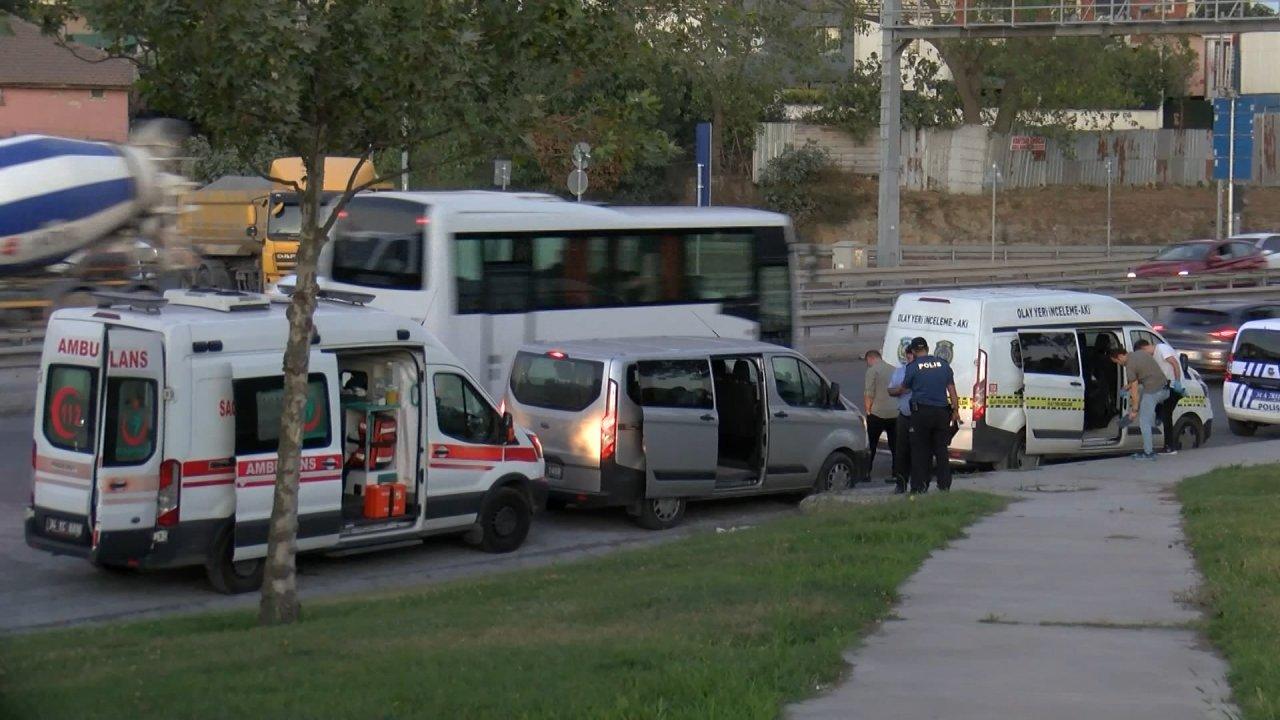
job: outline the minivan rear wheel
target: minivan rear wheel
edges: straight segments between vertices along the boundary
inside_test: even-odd
[[[234,552],[234,534],[232,528],[228,528],[220,534],[206,563],[206,576],[215,590],[224,594],[241,594],[257,590],[262,586],[265,563],[265,559],[261,558],[237,562],[233,560]]]
[[[650,530],[666,530],[678,525],[682,520],[688,503],[682,498],[643,498],[639,504],[638,511],[635,515],[635,521],[640,527]]]
[[[996,463],[996,470],[1011,470],[1020,471],[1037,469],[1040,464],[1040,455],[1029,455],[1026,450],[1026,444],[1025,437],[1020,435],[1015,442],[1004,459]]]
[[[1173,428],[1173,434],[1178,442],[1178,446],[1185,449],[1190,448],[1198,448],[1204,443],[1203,427],[1198,419],[1194,415],[1186,414],[1177,421]]]

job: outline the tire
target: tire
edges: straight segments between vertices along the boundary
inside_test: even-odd
[[[234,551],[234,536],[232,528],[227,528],[219,536],[206,563],[206,574],[210,583],[216,591],[225,594],[241,594],[258,590],[262,586],[265,558],[235,562],[232,559]]]
[[[485,501],[478,518],[480,528],[479,547],[487,552],[498,554],[511,552],[519,548],[527,537],[531,525],[533,512],[532,507],[526,494],[518,489],[510,486],[506,486],[494,490]]]
[[[635,516],[635,522],[644,529],[656,531],[669,529],[676,526],[682,521],[688,502],[682,498],[643,498],[639,504],[639,509]]]
[[[859,472],[859,463],[847,454],[837,450],[831,454],[822,465],[815,479],[812,492],[816,493],[837,492],[850,488],[857,477]]]
[[[1204,429],[1198,418],[1189,414],[1185,414],[1174,424],[1173,431],[1174,436],[1178,441],[1181,449],[1189,449],[1199,448],[1204,442]]]
[[[1033,470],[1039,467],[1041,458],[1037,455],[1027,455],[1025,437],[1020,435],[1009,451],[1005,458],[995,464],[996,470],[1003,470],[1024,471]]]
[[[1228,419],[1228,426],[1233,435],[1244,437],[1250,437],[1254,435],[1258,428],[1258,424],[1246,421],[1240,421],[1232,419]]]

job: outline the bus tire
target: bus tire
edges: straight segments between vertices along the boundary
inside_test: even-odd
[[[492,553],[507,553],[518,549],[527,537],[532,521],[532,507],[526,494],[516,487],[505,486],[496,489],[487,497],[482,507],[478,518],[479,530],[479,545],[484,551]]]
[[[1252,437],[1256,432],[1259,426],[1254,422],[1242,421],[1228,418],[1228,424],[1229,428],[1233,435],[1244,437]]]
[[[241,594],[257,590],[262,586],[265,563],[264,558],[236,562],[232,560],[234,552],[234,533],[232,527],[227,527],[218,537],[206,562],[206,575],[212,587],[218,592],[224,594]]]
[[[645,529],[656,531],[669,529],[679,524],[682,520],[686,510],[687,502],[684,498],[644,498],[639,501],[634,517],[636,524]]]
[[[817,494],[831,492],[839,492],[850,488],[856,480],[860,463],[848,454],[841,451],[835,451],[826,459],[815,478],[812,493]]]
[[[1204,430],[1200,421],[1195,415],[1185,414],[1174,424],[1173,434],[1182,449],[1199,448],[1204,442]]]
[[[996,470],[1003,470],[1024,471],[1037,469],[1040,464],[1040,456],[1027,454],[1025,436],[1020,434],[1010,449],[1006,457],[996,463]]]

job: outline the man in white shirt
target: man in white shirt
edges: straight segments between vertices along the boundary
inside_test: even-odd
[[[1176,454],[1180,449],[1180,443],[1173,430],[1173,410],[1184,395],[1183,374],[1179,354],[1172,346],[1165,342],[1160,342],[1145,347],[1156,359],[1168,382],[1170,391],[1167,399],[1157,405],[1157,414],[1161,421],[1164,441],[1163,454]]]

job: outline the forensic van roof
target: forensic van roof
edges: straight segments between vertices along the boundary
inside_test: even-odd
[[[583,339],[560,342],[541,342],[524,344],[520,349],[527,352],[544,353],[554,351],[564,352],[569,357],[583,357],[597,359],[659,358],[686,355],[737,353],[790,352],[787,348],[761,341],[712,337],[636,337],[613,339]]]

